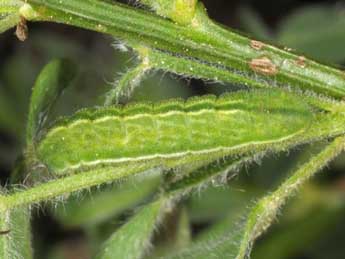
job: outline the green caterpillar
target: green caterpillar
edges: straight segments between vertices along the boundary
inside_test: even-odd
[[[37,158],[55,173],[62,174],[72,170],[88,170],[102,166],[110,166],[139,162],[152,162],[156,165],[169,166],[169,161],[178,161],[190,157],[203,157],[220,156],[226,154],[237,154],[245,149],[249,151],[268,144],[283,142],[295,137],[309,129],[314,116],[309,105],[294,96],[283,91],[269,91],[239,92],[225,95],[219,98],[211,96],[192,98],[186,102],[179,100],[173,100],[154,105],[150,104],[135,104],[124,107],[113,107],[83,110],[70,117],[59,122],[45,134],[36,147]]]

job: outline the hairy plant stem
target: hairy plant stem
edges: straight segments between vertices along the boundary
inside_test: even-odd
[[[154,9],[156,13],[164,17],[167,17],[178,23],[187,25],[191,23],[195,15],[197,4],[197,0],[141,0],[139,1],[149,6]]]
[[[270,45],[253,41],[216,24],[208,18],[201,3],[197,7],[195,15],[190,24],[182,25],[163,18],[143,10],[139,10],[122,4],[90,0],[83,1],[75,0],[27,0],[20,9],[20,14],[28,20],[57,22],[80,27],[112,35],[118,38],[134,48],[142,46],[151,50],[156,67],[183,75],[202,78],[211,80],[231,82],[256,87],[269,87],[276,86],[289,87],[312,91],[339,98],[345,97],[345,81],[343,72]]]
[[[84,189],[90,188],[90,187],[117,180],[149,169],[149,165],[141,164],[143,165],[134,165],[126,167],[101,169],[96,171],[90,171],[86,173],[81,173],[58,179],[29,188],[31,189],[17,191],[11,194],[0,196],[0,213],[16,207],[33,204],[51,199]]]
[[[239,249],[239,252],[236,258],[239,259],[248,258],[252,245],[256,238],[260,236],[272,223],[275,219],[280,208],[286,203],[287,199],[294,195],[306,181],[312,177],[343,151],[345,147],[345,137],[340,137],[336,139],[321,152],[315,156],[300,168],[290,177],[275,191],[260,200],[251,211],[248,217]]]
[[[115,181],[119,179],[134,175],[138,173],[143,172],[152,168],[152,164],[148,163],[137,163],[126,166],[123,165],[119,167],[101,168],[83,173],[80,173],[49,181],[49,182],[37,185],[26,190],[19,190],[11,194],[3,195],[0,196],[0,213],[16,207],[38,203],[66,195],[81,190],[106,183]],[[345,143],[345,139],[343,137],[339,137],[334,143],[330,145],[325,152],[330,155],[331,151],[333,152],[334,156],[339,153]],[[293,143],[286,143],[277,147],[271,149],[277,152],[286,150],[290,147],[296,145]],[[172,189],[167,192],[175,192],[176,186],[173,185]],[[315,161],[319,162],[312,165],[315,166],[319,163],[322,163],[320,159]],[[190,183],[185,183],[182,179],[182,185],[190,185]],[[234,165],[229,165],[229,168],[236,165],[236,159]],[[208,174],[213,175],[213,170]],[[198,181],[197,178],[191,181]],[[238,163],[242,163],[240,159]],[[155,171],[159,169],[151,169]],[[197,177],[205,177],[202,175]],[[178,184],[177,185],[177,189],[179,189]]]
[[[142,62],[128,71],[116,82],[114,89],[110,90],[106,96],[106,99],[104,105],[107,106],[120,103],[124,104],[128,101],[135,88],[138,86],[145,75],[150,69],[150,65],[144,62]]]
[[[280,87],[305,90],[340,99],[345,97],[345,77],[342,71],[318,63],[292,53],[287,49],[283,50],[273,46],[247,38],[222,27],[209,19],[202,4],[194,0],[141,0],[145,4],[153,8],[161,17],[149,12],[133,8],[122,4],[91,0],[0,0],[0,32],[17,25],[17,31],[24,24],[26,30],[26,21],[45,21],[62,23],[112,35],[122,41],[136,51],[141,60],[140,64],[122,77],[118,84],[118,88],[109,93],[106,104],[126,102],[132,91],[149,69],[159,69],[172,72],[180,75],[208,80],[234,83],[259,88]],[[335,102],[309,95],[305,97],[314,109],[324,110],[313,115],[313,125],[301,134],[280,142],[259,146],[254,155],[246,149],[238,153],[242,158],[237,157],[219,162],[218,160],[229,154],[219,152],[208,158],[212,163],[206,166],[200,162],[200,166],[181,177],[166,183],[165,195],[170,198],[185,193],[217,176],[224,176],[228,171],[254,160],[260,154],[283,151],[300,144],[344,135],[344,102]],[[32,187],[0,195],[0,230],[7,232],[13,224],[26,226],[25,232],[29,233],[29,217],[31,205],[65,196],[78,191],[150,170],[156,170],[163,165],[158,160],[152,163],[148,162],[95,167],[86,169],[75,174],[67,175]],[[260,200],[249,214],[238,249],[237,258],[246,258],[249,254],[253,243],[272,223],[282,205],[298,190],[301,185],[326,165],[344,149],[345,137],[338,137],[323,151],[314,157],[287,180],[274,192]],[[34,143],[40,129],[40,113],[47,104],[34,99],[35,108],[29,125],[28,144]],[[167,161],[166,167],[173,168],[185,166],[202,159],[195,157]],[[16,251],[9,236],[1,240],[2,256],[11,258],[16,256],[6,253]],[[58,95],[58,89],[47,92],[43,81],[41,90],[35,99],[50,100],[44,94]],[[23,242],[23,254],[31,254],[28,242]]]

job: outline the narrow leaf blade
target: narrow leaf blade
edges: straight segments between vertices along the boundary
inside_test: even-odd
[[[249,257],[251,250],[256,239],[266,231],[274,221],[281,207],[286,203],[287,199],[294,195],[298,191],[302,185],[325,166],[333,159],[343,151],[344,147],[344,138],[338,138],[321,152],[312,158],[309,162],[305,164],[283,183],[278,189],[264,197],[249,211],[244,222],[236,230],[221,236],[211,238],[172,258],[210,258],[212,254],[212,258],[229,258],[244,259]],[[236,224],[231,224],[232,230]]]
[[[30,210],[28,207],[21,207],[14,209],[1,212],[0,219],[0,231],[2,232],[0,236],[0,258],[8,259],[11,258],[22,258],[29,259],[33,258],[31,243]]]
[[[31,98],[29,114],[27,126],[27,136],[26,134],[27,144],[29,145],[34,142],[46,119],[53,105],[56,100],[60,95],[65,88],[69,85],[71,81],[74,77],[76,73],[75,67],[72,63],[67,60],[60,59],[58,60],[54,60],[44,67],[37,80],[35,84]]]
[[[127,259],[137,259],[142,257],[150,246],[150,240],[159,220],[167,201],[164,199],[160,199],[143,208],[127,223],[112,235],[104,244],[100,252],[96,257],[98,259],[126,258]]]

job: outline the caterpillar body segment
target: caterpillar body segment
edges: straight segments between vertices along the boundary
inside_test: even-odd
[[[38,159],[44,163],[51,170],[59,174],[65,173],[70,170],[83,170],[103,166],[110,166],[132,163],[152,163],[152,166],[160,166],[173,167],[200,158],[216,158],[231,154],[237,154],[264,149],[269,145],[283,143],[308,130],[312,123],[314,116],[310,106],[293,95],[283,91],[261,91],[239,92],[222,96],[218,98],[211,96],[193,98],[185,102],[181,100],[168,101],[158,104],[135,104],[124,107],[111,107],[96,109],[87,109],[57,123],[38,143],[36,149]]]

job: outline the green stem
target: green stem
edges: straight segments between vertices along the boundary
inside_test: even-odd
[[[270,45],[254,42],[247,38],[215,24],[207,17],[200,3],[192,23],[187,26],[178,24],[145,11],[136,9],[122,4],[90,0],[27,0],[29,7],[25,12],[21,12],[28,20],[47,21],[62,23],[76,26],[112,35],[124,41],[131,46],[143,46],[166,57],[166,64],[160,67],[176,73],[213,80],[218,78],[227,82],[234,82],[256,87],[283,86],[313,91],[339,98],[345,97],[345,82],[343,72]],[[264,63],[260,63],[265,56]],[[177,63],[184,63],[183,67]]]
[[[239,259],[247,258],[250,252],[254,240],[262,234],[272,223],[275,219],[278,212],[282,205],[286,204],[287,199],[295,194],[303,184],[323,168],[344,150],[345,141],[345,137],[340,137],[336,139],[320,153],[312,158],[309,162],[304,165],[295,173],[284,182],[276,191],[260,200],[251,211],[248,217],[244,231],[244,235],[241,241],[239,252],[236,258]]]
[[[44,201],[68,194],[80,190],[112,181],[144,171],[163,163],[159,159],[157,162],[151,163],[147,161],[144,163],[132,163],[118,167],[102,167],[82,173],[71,175],[61,179],[53,180],[50,182],[35,186],[30,189],[23,191],[19,191],[9,195],[0,196],[0,212],[15,207],[27,205]],[[306,142],[315,141],[329,137],[339,136],[344,134],[344,126],[343,105],[338,106],[339,112],[334,113],[321,114],[319,120],[316,119],[312,126],[305,135],[298,136],[289,140],[271,144],[257,148],[257,151],[266,151],[277,152],[287,150],[292,147]],[[215,173],[211,164],[211,168],[206,167],[200,171],[198,175],[194,175],[185,182],[177,182],[176,186],[172,186],[172,192],[179,189],[179,185],[189,185],[188,181],[191,180],[191,185],[196,184]],[[191,164],[191,158],[194,162],[200,158],[194,157],[180,159],[165,162],[167,168],[173,168],[185,164]],[[326,151],[329,152],[325,156],[333,150],[334,156],[341,148],[336,145],[340,145],[344,139],[339,137]],[[206,160],[213,156],[216,159],[225,155],[224,153],[214,154],[205,154],[202,160]],[[318,156],[312,166],[319,168],[318,164],[322,163],[322,159]],[[243,150],[243,154],[248,154],[247,151],[253,152],[255,146],[250,146],[248,151]],[[303,172],[297,174],[297,178],[302,174],[302,181],[306,180]],[[227,167],[226,162],[223,166]],[[331,148],[337,148],[335,151]],[[290,179],[296,180],[296,177]]]
[[[26,190],[17,191],[12,194],[0,196],[0,213],[16,207],[28,205],[45,201],[61,196],[70,194],[70,193],[95,186],[108,182],[114,181],[149,169],[148,165],[143,164],[139,165],[126,166],[119,168],[113,168],[101,169],[78,174],[55,180],[42,184],[38,185]]]
[[[106,97],[105,104],[105,106],[122,103],[127,103],[130,97],[134,90],[140,83],[140,82],[143,78],[150,68],[149,64],[142,62],[136,66],[125,73],[115,85],[114,89],[110,90]]]
[[[197,0],[141,0],[141,2],[151,7],[155,10],[157,14],[161,15],[161,16],[169,18],[178,23],[186,25],[191,23],[195,15],[196,8],[197,4]]]

